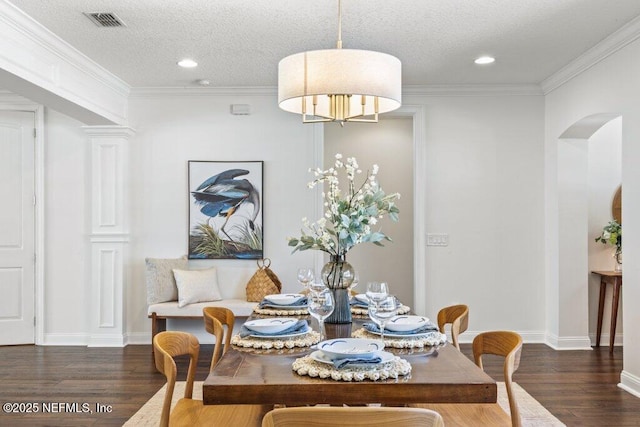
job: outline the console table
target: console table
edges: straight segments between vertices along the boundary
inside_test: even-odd
[[[597,324],[596,347],[599,347],[600,343],[605,297],[607,282],[613,286],[611,317],[610,332],[610,345],[609,352],[613,353],[619,301],[620,291],[622,284],[622,271],[592,271],[593,274],[599,275],[601,279],[600,286]]]

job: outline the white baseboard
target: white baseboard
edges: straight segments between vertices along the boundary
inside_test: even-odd
[[[125,334],[125,341],[126,345],[151,345],[151,332],[133,332]]]
[[[541,331],[514,331],[522,336],[524,343],[546,343],[545,336],[546,336],[545,332]],[[474,338],[484,331],[466,331],[459,335],[459,342],[468,344],[472,343]],[[449,341],[451,341],[450,333],[447,333]]]
[[[626,391],[635,396],[640,398],[640,377],[633,375],[628,372],[623,370],[621,374],[621,381],[618,385],[618,387]]]
[[[50,333],[45,333],[43,339],[42,345],[49,346],[86,346],[88,341],[87,339],[87,335],[83,333],[68,333],[64,334]]]
[[[591,345],[591,339],[587,336],[559,337],[553,334],[546,334],[546,338],[545,342],[547,345],[555,350],[592,350]]]
[[[126,346],[125,336],[118,334],[98,334],[96,335],[91,335],[88,337],[87,346],[90,347],[122,347]]]
[[[608,334],[604,334],[604,333],[601,335],[600,346],[609,346],[610,335]],[[614,346],[622,346],[623,344],[623,334],[621,333],[616,333],[614,341]],[[588,336],[590,337],[591,345],[594,346],[596,345],[596,334],[592,333]]]

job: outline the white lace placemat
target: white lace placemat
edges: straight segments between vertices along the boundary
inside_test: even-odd
[[[313,331],[311,331],[306,334],[299,336],[287,338],[265,338],[247,337],[243,338],[237,334],[232,337],[231,344],[239,347],[259,349],[277,349],[301,347],[309,347],[320,342],[320,333]]]
[[[301,309],[285,309],[263,308],[259,308],[259,306],[256,306],[253,311],[257,314],[263,315],[274,316],[292,316],[309,315],[309,312],[307,308]]]
[[[445,344],[447,339],[446,335],[436,331],[416,337],[400,337],[389,335],[385,335],[384,343],[386,348],[396,348],[400,349],[405,348],[422,348],[426,346],[436,346]],[[352,333],[352,337],[357,338],[376,339],[380,339],[380,335],[374,334],[363,328],[360,328]]]
[[[407,376],[411,371],[411,366],[409,362],[397,356],[388,362],[374,366],[360,367],[345,367],[338,369],[332,365],[315,361],[311,356],[305,356],[295,360],[292,365],[292,370],[299,375],[339,381],[347,381],[384,380],[390,378],[396,379],[400,376]]]
[[[355,315],[368,315],[368,307],[351,306],[351,313]],[[411,310],[409,306],[404,305],[400,305],[398,309],[398,315],[408,314]]]

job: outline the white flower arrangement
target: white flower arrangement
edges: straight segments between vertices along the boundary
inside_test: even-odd
[[[326,170],[317,169],[309,171],[314,173],[315,179],[307,185],[311,189],[320,184],[327,184],[328,188],[322,194],[325,210],[324,217],[311,224],[307,218],[302,219],[304,227],[301,238],[288,238],[288,245],[295,248],[293,252],[311,249],[323,251],[335,256],[344,256],[354,246],[360,243],[370,242],[382,247],[383,240],[392,240],[380,230],[373,229],[377,222],[387,214],[392,221],[398,221],[399,210],[394,201],[400,198],[400,193],[385,194],[377,181],[378,165],[373,165],[371,170],[360,185],[356,185],[355,177],[363,173],[354,157],[350,157],[343,161],[341,154],[336,154],[334,166]],[[339,174],[340,170],[346,175],[348,187],[344,192],[340,187]]]

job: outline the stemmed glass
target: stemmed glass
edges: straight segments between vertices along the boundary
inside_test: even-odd
[[[314,271],[312,268],[299,268],[297,272],[297,278],[300,283],[303,287],[307,288],[309,283],[313,281],[315,276]]]
[[[388,295],[380,300],[369,300],[368,315],[375,323],[379,325],[381,334],[381,338],[384,348],[384,333],[385,327],[388,321],[397,315],[398,309],[396,297],[392,295]]]
[[[359,273],[356,271],[355,270],[353,280],[349,288],[350,291],[354,288],[359,284]]]
[[[389,292],[389,288],[387,282],[368,282],[367,287],[366,295],[370,303],[373,302],[378,302],[383,300],[388,297]]]
[[[333,296],[330,290],[325,287],[325,288],[319,291],[313,291],[309,293],[308,300],[308,310],[313,317],[317,319],[319,325],[320,341],[323,341],[326,335],[324,329],[324,320],[334,311],[334,303]]]

